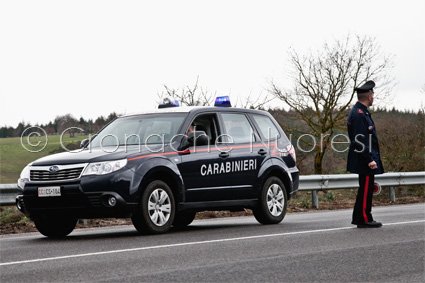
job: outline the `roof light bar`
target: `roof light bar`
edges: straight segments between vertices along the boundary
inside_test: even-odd
[[[231,104],[229,96],[221,96],[216,98],[214,106],[219,107],[231,107]]]

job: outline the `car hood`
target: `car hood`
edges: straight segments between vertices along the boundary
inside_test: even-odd
[[[104,161],[117,160],[122,159],[133,156],[147,154],[153,152],[153,150],[158,150],[151,146],[148,148],[145,146],[120,146],[122,147],[103,148],[99,148],[79,150],[72,151],[59,153],[43,157],[35,161],[30,165],[37,166],[62,165],[84,163],[100,162]]]

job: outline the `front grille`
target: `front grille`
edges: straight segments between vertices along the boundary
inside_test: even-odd
[[[84,167],[74,167],[76,168],[71,168],[59,170],[55,172],[50,172],[47,167],[46,170],[30,170],[30,180],[33,181],[58,181],[74,179],[80,178],[79,177]]]

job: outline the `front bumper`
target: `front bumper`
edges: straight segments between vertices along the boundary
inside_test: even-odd
[[[79,181],[72,183],[47,184],[50,186],[55,185],[61,187],[61,196],[38,197],[38,187],[46,186],[46,184],[40,184],[30,183],[26,184],[22,194],[18,196],[16,201],[18,209],[30,217],[38,214],[51,213],[65,215],[69,215],[78,218],[120,217],[129,217],[133,213],[137,206],[137,202],[132,202],[126,201],[122,194],[117,190],[112,191],[110,188],[106,190],[95,190],[91,187],[89,191],[83,187]],[[114,198],[114,201],[110,202],[109,198]]]

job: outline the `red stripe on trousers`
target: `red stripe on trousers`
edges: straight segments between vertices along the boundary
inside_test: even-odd
[[[363,211],[362,209],[364,220],[366,223],[369,222],[368,219],[366,212],[367,201],[368,193],[369,176],[366,176],[364,189],[363,206]]]

